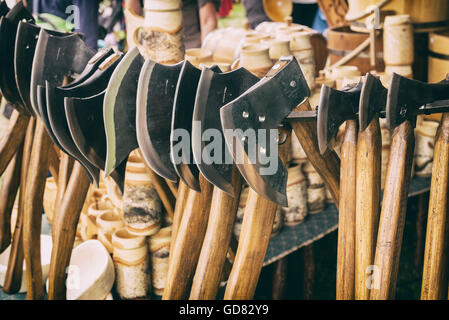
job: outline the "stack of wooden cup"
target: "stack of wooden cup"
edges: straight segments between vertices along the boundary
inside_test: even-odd
[[[411,17],[408,15],[395,15],[393,16],[387,16],[384,23],[383,46],[384,50],[385,72],[388,74],[396,73],[406,77],[413,77],[412,65],[414,60],[414,37]]]
[[[151,273],[149,265],[149,259],[147,242],[145,236],[138,236],[131,234],[126,228],[122,228],[116,230],[112,235],[113,258],[116,274],[116,289],[121,299],[128,299],[147,298],[151,289]]]
[[[140,236],[150,236],[158,232],[161,226],[162,214],[162,205],[157,193],[152,184],[151,179],[146,170],[144,161],[143,161],[136,150],[130,154],[127,165],[125,179],[125,188],[122,203],[123,216],[125,221],[126,227],[130,233]]]
[[[176,63],[184,59],[183,26],[182,20],[183,18],[181,9],[182,5],[181,0],[147,0],[144,5],[145,11],[145,18],[144,27],[140,27],[135,30],[133,37],[135,43],[146,60],[150,59],[163,64],[169,64]]]
[[[421,118],[417,123],[415,131],[415,151],[414,155],[415,169],[415,175],[422,177],[430,177],[432,174],[433,157],[434,149],[434,142],[439,122],[426,120]]]
[[[148,244],[151,255],[152,275],[152,280],[153,294],[158,296],[162,296],[165,287],[165,283],[168,271],[168,262],[169,258],[172,227],[168,226],[159,230],[159,232],[148,238]]]
[[[288,207],[282,208],[283,216],[283,221],[284,225],[289,226],[295,226],[303,222],[306,217],[308,213],[307,198],[307,183],[301,168],[301,165],[295,165],[288,168],[287,194],[288,202]]]
[[[325,208],[326,200],[326,191],[323,180],[308,160],[303,166],[303,170],[307,179],[307,194],[308,214],[315,214],[321,212]]]

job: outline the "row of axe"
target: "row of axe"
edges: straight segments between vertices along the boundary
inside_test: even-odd
[[[357,275],[349,266],[373,265],[378,265],[382,272],[380,289],[371,291],[371,298],[393,298],[413,150],[413,127],[418,114],[447,111],[447,83],[427,84],[394,75],[388,90],[376,78],[368,74],[358,85],[339,91],[323,86],[318,111],[313,111],[308,103],[309,89],[297,61],[290,57],[283,58],[260,80],[244,69],[223,73],[216,67],[197,69],[187,61],[172,65],[162,65],[150,60],[145,61],[136,47],[125,54],[108,49],[97,52],[86,46],[79,34],[64,34],[40,29],[19,2],[0,22],[1,53],[7,63],[2,66],[0,87],[5,98],[16,107],[11,123],[11,134],[5,136],[0,145],[0,163],[14,167],[6,172],[22,178],[20,185],[25,192],[22,207],[19,200],[19,215],[23,211],[23,246],[27,268],[28,298],[43,298],[39,245],[43,190],[49,166],[54,143],[67,157],[51,172],[66,182],[56,222],[53,226],[54,237],[49,284],[49,299],[65,298],[65,269],[69,263],[78,219],[90,182],[98,182],[100,171],[112,177],[123,191],[126,162],[130,152],[138,147],[157,181],[179,181],[176,203],[173,209],[173,236],[164,299],[212,299],[216,296],[230,240],[242,183],[246,182],[251,188],[246,205],[240,240],[225,293],[225,299],[250,299],[254,294],[268,244],[277,205],[287,206],[285,165],[292,128],[313,166],[322,176],[340,210],[338,298],[353,298],[357,289]],[[380,198],[380,138],[378,116],[385,117],[394,133],[375,251],[375,237]],[[239,155],[249,155],[254,147],[245,134],[250,129],[256,132],[263,130],[279,130],[273,151],[267,138],[256,137],[256,161],[240,161]],[[222,161],[213,161],[212,142],[201,139],[208,128],[221,133]],[[257,160],[272,153],[279,155],[276,172],[266,175],[260,173],[266,164]],[[340,124],[346,124],[341,161],[331,147]],[[176,129],[189,133],[188,149],[177,150]],[[15,195],[19,184],[4,184],[4,190]],[[224,134],[228,130],[238,133],[231,136]],[[235,160],[233,164],[225,161],[230,156]],[[158,194],[166,196],[163,185]],[[181,161],[175,161],[175,154],[180,155]],[[65,81],[71,76],[75,78],[71,83]],[[71,170],[69,157],[75,161]],[[29,133],[23,138],[27,125]]]
[[[54,299],[65,298],[65,270],[69,263],[79,216],[90,182],[98,183],[100,171],[113,178],[120,189],[124,189],[124,173],[129,152],[139,147],[145,161],[158,176],[172,181],[180,178],[176,204],[173,210],[174,222],[169,271],[163,299],[197,298],[215,298],[221,279],[221,274],[228,250],[240,192],[244,180],[253,186],[252,179],[261,180],[252,166],[202,161],[204,151],[210,146],[201,138],[208,129],[214,128],[223,135],[221,107],[248,92],[284,92],[286,101],[277,101],[275,93],[263,101],[272,105],[299,104],[310,92],[297,62],[292,58],[280,61],[264,79],[260,80],[243,68],[224,74],[217,67],[197,69],[187,61],[168,66],[144,59],[135,47],[125,54],[107,48],[96,52],[86,45],[79,34],[42,30],[20,2],[0,21],[1,52],[5,62],[1,70],[1,89],[4,96],[16,109],[10,124],[12,134],[5,135],[2,141],[10,147],[1,149],[1,161],[7,165],[20,148],[26,125],[29,132],[25,138],[26,151],[23,156],[24,169],[20,171],[21,193],[25,198],[23,206],[19,203],[19,222],[14,237],[23,238],[23,250],[27,268],[28,298],[43,299],[43,290],[39,248],[43,191],[53,149],[62,150],[59,164],[51,173],[62,181],[61,198],[53,224],[53,246],[49,278],[48,297]],[[266,191],[251,191],[248,199],[240,246],[228,284],[226,298],[232,299],[253,297],[267,247],[277,204],[269,199],[274,194],[278,203],[285,205],[286,170],[280,161],[274,177],[275,186],[266,183]],[[338,199],[338,157],[332,151],[323,157],[318,152],[315,120],[290,123],[319,168],[327,174],[334,196]],[[182,150],[180,162],[172,161],[176,145],[172,135],[178,129],[184,130],[192,139],[187,151]],[[258,117],[261,130],[273,126],[272,107]],[[280,156],[285,162],[289,148],[289,124],[284,127]],[[11,194],[7,199],[13,200],[19,184],[14,188],[4,183],[4,189]],[[223,160],[230,157],[222,135]],[[14,252],[21,253],[20,246],[13,240]],[[9,222],[5,213],[2,219],[4,226]],[[302,103],[300,107],[310,110],[308,103]],[[236,146],[246,148],[243,139]],[[289,83],[288,90],[283,90],[285,80]],[[250,112],[244,120],[254,119]],[[17,136],[21,142],[13,144]]]
[[[394,299],[407,202],[409,184],[411,176],[414,147],[414,129],[419,114],[433,114],[448,111],[449,81],[445,79],[435,84],[428,84],[393,74],[388,89],[384,87],[379,79],[368,73],[359,83],[339,91],[323,86],[321,92],[318,116],[318,134],[320,151],[323,152],[331,146],[340,125],[345,124],[341,148],[339,223],[337,263],[337,299]],[[442,298],[447,286],[444,282],[446,264],[445,253],[446,199],[448,195],[446,186],[447,174],[447,134],[447,117],[444,113],[436,138],[435,147],[435,160],[433,169],[422,290],[422,298],[429,299]],[[383,198],[381,203],[381,138],[379,118],[385,118],[388,126],[392,133],[392,140]]]

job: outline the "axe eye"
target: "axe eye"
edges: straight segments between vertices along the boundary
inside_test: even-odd
[[[246,119],[249,117],[249,112],[247,111],[243,111],[242,113],[242,117]]]
[[[264,122],[266,118],[265,115],[260,115],[258,119],[259,119],[259,122]]]

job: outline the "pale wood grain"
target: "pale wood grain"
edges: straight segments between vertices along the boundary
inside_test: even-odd
[[[356,195],[356,207],[355,260],[355,299],[365,300],[369,299],[369,290],[366,283],[368,277],[367,268],[373,264],[379,215],[380,211],[381,179],[381,151],[382,145],[379,120],[375,117],[363,132],[359,133],[357,145],[356,182],[357,180]]]
[[[447,254],[448,228],[448,216],[449,178],[449,113],[444,113],[437,132],[435,142],[432,172],[431,188],[430,192],[425,249],[424,254],[423,276],[422,280],[421,299],[428,300],[445,299],[445,292],[447,288]]]
[[[394,299],[399,262],[407,204],[408,191],[410,182],[414,147],[414,134],[412,124],[408,121],[406,121],[393,130],[391,141],[391,148],[385,183],[379,224],[374,263],[374,267],[379,271],[372,274],[376,277],[379,277],[379,287],[374,286],[371,290],[369,299],[376,300]]]
[[[339,214],[338,227],[338,238],[336,288],[336,300],[350,300],[354,299],[354,282],[355,260],[355,231],[356,209],[356,171],[357,149],[357,138],[358,128],[356,120],[347,120],[341,150],[340,188]]]

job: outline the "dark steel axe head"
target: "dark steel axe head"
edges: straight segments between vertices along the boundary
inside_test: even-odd
[[[107,141],[107,148],[105,168],[105,176],[109,175],[124,161],[126,162],[129,153],[138,147],[136,132],[136,100],[139,75],[144,61],[137,48],[133,48],[127,52],[115,69],[110,79],[105,93],[103,114]]]
[[[2,17],[6,15],[9,11],[9,7],[7,5],[5,1],[1,1],[0,4],[0,17]]]
[[[58,142],[61,147],[61,150],[66,153],[81,164],[85,169],[89,176],[92,182],[99,183],[99,170],[95,167],[81,154],[72,140],[65,116],[64,105],[57,108],[57,111],[49,109],[47,103],[46,103],[50,128],[49,132],[51,132]],[[48,101],[50,96],[54,95],[55,87],[47,81],[45,88],[38,86],[39,95],[42,89],[45,93],[45,100]],[[43,98],[39,98],[39,103],[42,104],[42,99]]]
[[[106,157],[106,139],[103,120],[103,103],[104,95],[110,76],[122,57],[122,53],[115,53],[107,58],[92,75],[83,82],[71,88],[55,88],[51,86],[47,87],[47,107],[49,116],[55,122],[67,122],[67,126],[63,127],[68,130],[61,133],[63,135],[71,135],[74,142],[81,154],[100,170],[104,170],[104,166]],[[80,127],[86,124],[83,122],[88,122],[95,127],[93,132],[89,131],[83,133],[92,133],[92,135],[78,137],[72,130],[70,124],[79,123]],[[85,149],[79,148],[77,140],[82,138],[83,142],[88,143],[99,148],[96,153],[89,152],[90,155],[97,155],[94,162],[92,156],[86,156]],[[68,109],[73,112],[68,112],[66,98],[79,98],[76,104],[69,104],[70,107],[81,106],[77,109]],[[88,103],[93,103],[89,109],[81,108]],[[59,132],[55,131],[55,134],[58,138]],[[98,121],[96,125],[92,120]],[[52,123],[53,131],[56,129]]]
[[[172,65],[165,65],[157,63],[151,60],[146,60],[140,72],[137,94],[137,103],[136,130],[138,143],[145,161],[152,170],[163,178],[173,181],[177,181],[177,175],[170,156],[170,142],[173,105],[177,83],[183,63],[182,62]]]
[[[226,146],[220,119],[220,110],[223,106],[237,98],[251,87],[257,83],[259,79],[244,68],[240,68],[231,72],[223,73],[217,71],[218,67],[214,70],[209,68],[203,68],[199,82],[196,94],[195,106],[193,115],[192,134],[192,144],[193,154],[198,167],[205,178],[214,185],[234,197],[232,182],[232,172],[233,164],[232,157]],[[209,132],[214,135],[208,135]]]
[[[117,53],[110,56],[102,63],[97,71],[82,83],[77,86],[65,90],[55,87],[46,80],[46,100],[47,112],[51,130],[58,141],[65,151],[83,165],[97,183],[97,177],[99,177],[98,170],[103,168],[97,168],[80,152],[72,138],[65,111],[64,102],[64,97],[88,97],[100,93],[105,90],[112,72],[118,63],[122,54]],[[89,138],[94,139],[98,138],[96,135]]]
[[[18,91],[25,106],[29,112],[34,113],[30,98],[30,87],[32,68],[35,51],[41,27],[31,23],[20,21],[18,26],[15,44],[14,61],[15,79]],[[57,36],[64,36],[68,34],[56,31],[48,30],[47,33]]]
[[[226,143],[240,172],[249,185],[260,195],[282,206],[287,206],[286,188],[287,176],[287,171],[277,155],[279,137],[271,137],[289,114],[310,95],[310,91],[297,60],[293,57],[285,57],[276,63],[266,76],[236,99],[227,104],[220,109],[221,122],[225,137]],[[268,159],[278,161],[262,161]],[[270,137],[268,143],[266,137]]]
[[[176,87],[175,95],[173,105],[173,111],[171,127],[170,152],[173,165],[177,174],[184,183],[190,188],[200,193],[199,170],[194,160],[190,142],[183,144],[182,137],[182,133],[189,137],[191,136],[192,128],[192,117],[195,104],[195,98],[201,73],[201,70],[198,69],[187,60],[185,60],[181,69]]]
[[[81,154],[91,162],[94,166],[100,170],[104,170],[106,155],[106,140],[105,129],[103,119],[103,105],[105,90],[104,91],[91,97],[82,98],[68,97],[64,97],[65,112],[71,135],[73,140]],[[110,175],[117,184],[123,193],[126,164],[126,160],[123,164],[119,165]]]
[[[343,90],[337,90],[327,86],[323,85],[321,89],[317,121],[317,135],[319,148],[321,154],[324,154],[331,145],[331,143],[335,138],[340,126],[347,120],[353,119],[357,119],[360,98],[360,94],[363,83],[360,80],[356,85],[343,88]]]
[[[74,74],[81,74],[88,62],[95,54],[95,50],[91,48],[82,40],[78,34],[69,34],[66,36],[55,36],[43,29],[39,33],[38,41],[36,46],[31,75],[30,96],[31,104],[36,115],[41,116],[37,102],[37,85],[44,87],[47,80],[53,86],[58,86],[62,84],[65,76],[70,76]]]
[[[377,115],[382,111],[385,111],[388,90],[383,85],[379,78],[375,76],[370,73],[367,73],[363,80],[363,84],[360,96],[359,111],[359,125],[360,131],[364,131],[367,127],[373,118]]]
[[[438,83],[431,84],[415,80],[409,79],[394,73],[390,81],[387,98],[386,109],[386,115],[388,126],[392,130],[408,119],[415,127],[419,108],[423,105],[437,101],[449,99],[449,81],[446,79]]]
[[[19,22],[23,20],[24,21],[34,22],[33,18],[23,5],[22,2],[18,2],[4,17],[0,18],[0,59],[1,63],[0,74],[0,89],[4,97],[20,111],[28,113],[25,108],[17,87],[15,79],[14,61],[14,57],[16,37]]]
[[[115,53],[114,49],[110,47],[104,47],[99,50],[89,61],[84,69],[80,75],[76,77],[74,81],[69,84],[61,87],[64,89],[70,89],[79,85],[92,76],[97,70],[102,63],[108,58]]]

